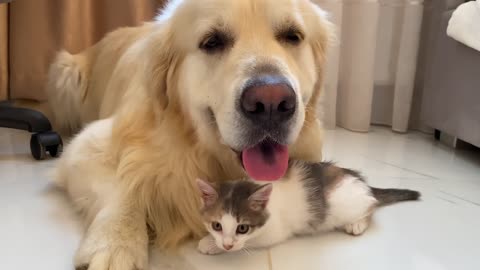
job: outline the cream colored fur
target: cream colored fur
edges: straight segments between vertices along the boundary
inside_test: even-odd
[[[329,26],[322,11],[307,0],[249,0],[235,1],[213,0],[178,0],[172,2],[156,21],[136,28],[123,28],[111,33],[95,46],[77,55],[61,52],[52,66],[48,91],[57,126],[66,132],[75,132],[92,121],[106,118],[90,125],[71,141],[58,164],[56,182],[65,188],[85,218],[88,228],[75,260],[76,266],[90,265],[90,269],[145,269],[147,263],[148,227],[156,232],[155,244],[163,248],[171,249],[188,239],[203,236],[205,232],[201,221],[195,179],[236,179],[245,175],[237,155],[232,149],[240,135],[235,119],[234,104],[239,85],[252,75],[250,71],[256,65],[268,63],[276,66],[291,82],[297,95],[301,97],[296,121],[290,132],[290,158],[312,161],[321,161],[322,128],[317,118],[316,109],[322,81],[322,71],[330,33]],[[199,50],[198,46],[202,36],[212,26],[229,28],[236,37],[235,46],[221,57],[208,55]],[[305,42],[295,48],[279,43],[274,34],[274,28],[293,21],[305,32]],[[216,118],[211,119],[204,108],[209,108]]]

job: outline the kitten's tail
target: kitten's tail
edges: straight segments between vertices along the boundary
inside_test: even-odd
[[[383,206],[392,204],[403,201],[412,201],[417,200],[421,197],[421,193],[417,191],[405,189],[383,189],[371,187],[372,195],[379,201],[379,206]]]

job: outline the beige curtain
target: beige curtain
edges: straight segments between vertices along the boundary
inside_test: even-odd
[[[371,124],[390,125],[395,132],[406,132],[412,123],[418,124],[419,114],[418,105],[418,95],[416,85],[417,63],[419,50],[424,9],[431,1],[417,0],[314,0],[322,7],[330,12],[331,18],[337,26],[338,44],[331,50],[327,70],[324,101],[325,113],[324,117],[326,126],[332,128],[337,125],[353,131],[368,132]]]
[[[73,53],[77,53],[99,41],[105,34],[114,29],[123,26],[139,25],[144,21],[151,20],[164,1],[160,0],[17,0],[9,3],[9,34],[8,38],[9,84],[11,98],[31,99],[41,101],[45,100],[44,88],[47,70],[52,59],[58,50],[64,48]],[[1,88],[4,92],[3,65],[0,61],[2,67]],[[6,39],[0,37],[0,49],[3,48]],[[0,12],[0,26],[4,26],[2,16]]]
[[[8,93],[7,91],[8,87],[8,39],[7,40],[8,34],[8,8],[7,4],[0,4],[0,101],[7,99]]]

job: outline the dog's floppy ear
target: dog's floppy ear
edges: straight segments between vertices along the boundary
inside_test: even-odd
[[[315,118],[317,114],[319,100],[324,81],[324,70],[326,65],[326,61],[329,48],[335,40],[334,26],[328,19],[328,13],[319,6],[311,1],[307,1],[309,6],[306,10],[306,23],[309,30],[308,41],[312,49],[315,60],[315,63],[317,71],[317,80],[312,98],[308,106],[312,107],[311,113],[315,114],[306,117]]]
[[[317,68],[322,68],[325,63],[325,61],[329,48],[335,40],[334,25],[329,21],[328,17],[328,13],[315,3],[311,2],[309,3],[311,7],[309,10],[311,16],[311,20],[309,20],[309,26],[311,30],[310,42],[316,59]]]
[[[301,132],[300,136],[290,154],[298,159],[317,162],[322,160],[322,138],[323,128],[319,120],[320,112],[320,99],[324,82],[324,71],[329,47],[335,41],[333,24],[328,19],[328,14],[317,5],[310,1],[302,1],[303,5],[302,7],[307,34],[306,40],[311,48],[317,73],[316,81],[314,87],[314,91],[310,100],[306,105],[305,124]]]
[[[157,25],[155,31],[149,38],[147,49],[149,52],[149,59],[144,59],[147,61],[145,73],[144,72],[146,82],[147,92],[150,97],[151,98],[157,101],[161,109],[165,109],[174,97],[176,89],[171,89],[176,87],[175,76],[176,67],[179,61],[178,54],[173,43],[173,34],[171,30],[171,22],[167,21]]]
[[[120,89],[125,87],[124,95],[118,110],[115,114],[115,120],[113,131],[112,144],[118,144],[117,149],[121,149],[123,145],[131,144],[147,138],[145,132],[151,131],[153,126],[158,123],[163,113],[169,105],[173,96],[176,95],[175,83],[176,69],[179,60],[173,42],[173,37],[171,29],[172,21],[167,21],[160,23],[148,23],[138,30],[143,31],[142,35],[122,56],[118,63],[109,86]]]

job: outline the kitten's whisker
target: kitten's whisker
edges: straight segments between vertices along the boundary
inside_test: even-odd
[[[248,248],[248,251],[251,255],[253,253],[253,249]]]
[[[252,256],[251,252],[250,251],[247,247],[245,247],[242,249],[247,255]]]

